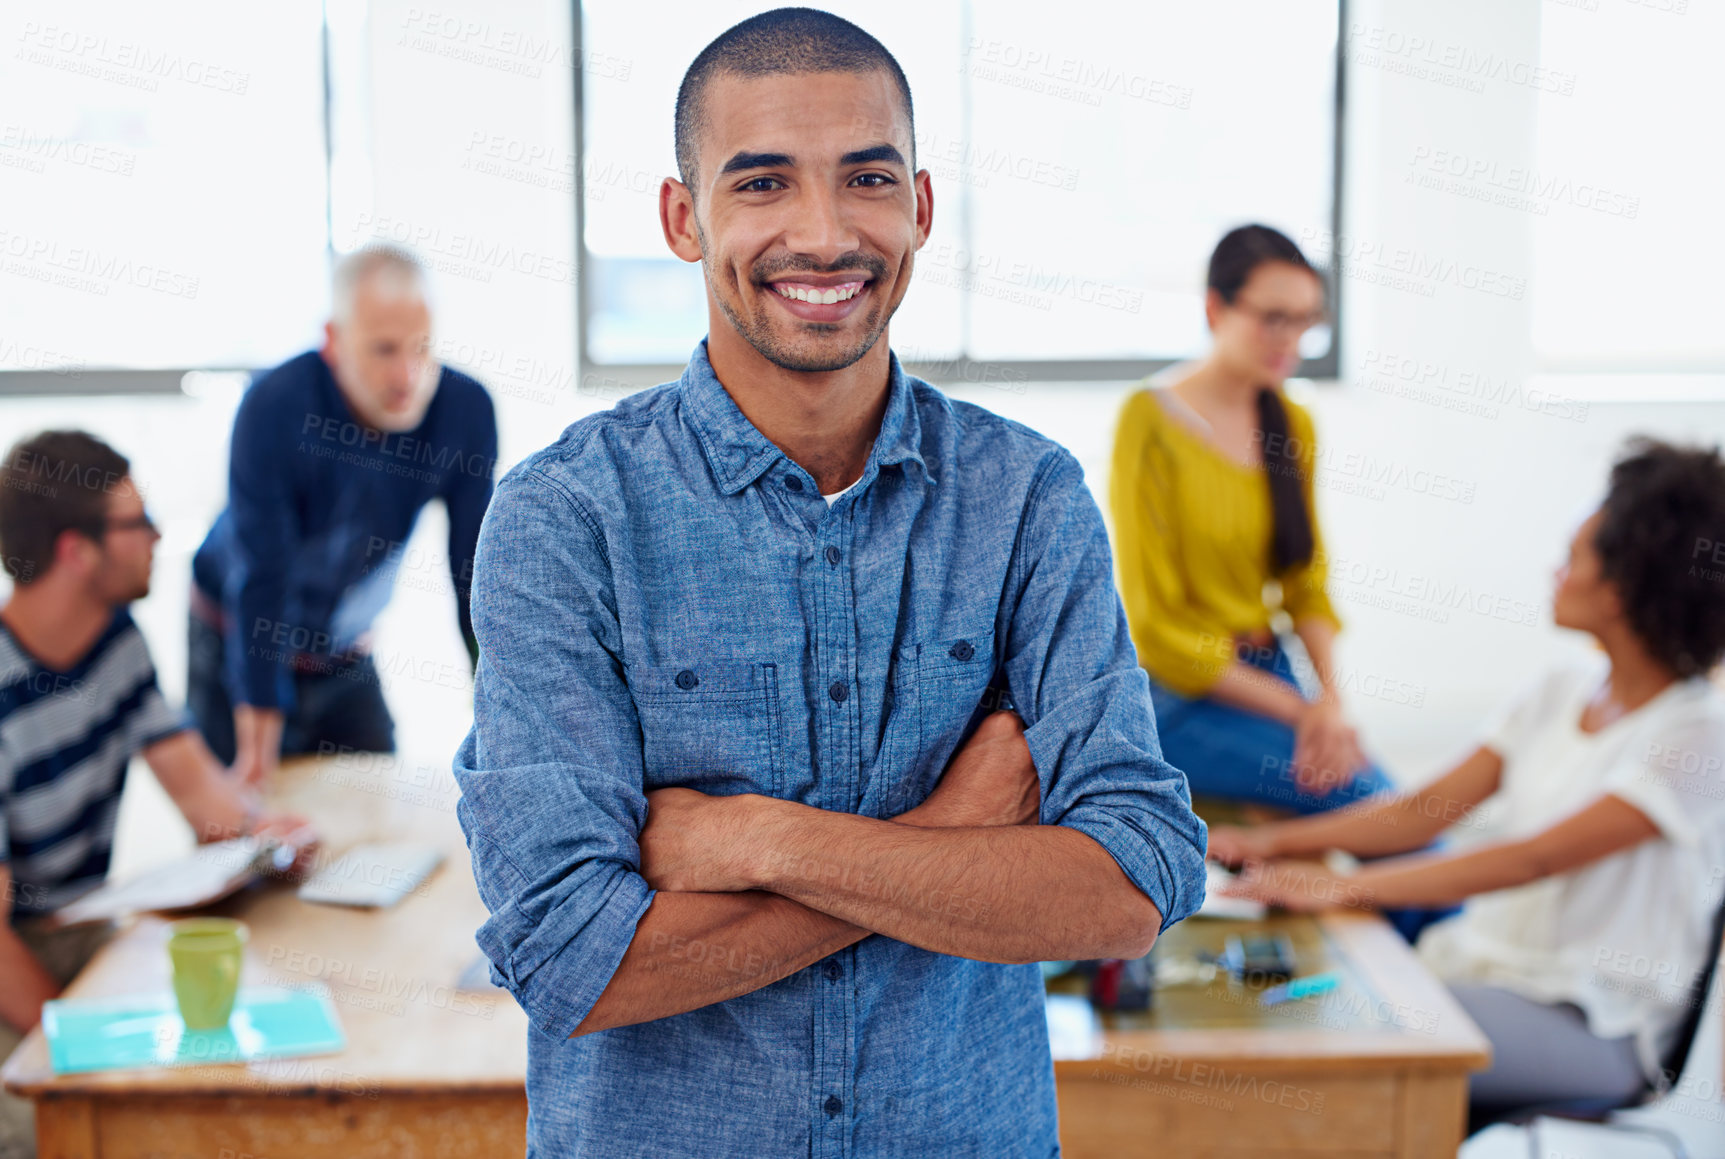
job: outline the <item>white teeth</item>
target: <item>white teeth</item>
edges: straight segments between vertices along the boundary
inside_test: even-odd
[[[860,290],[860,286],[848,287],[844,289],[808,290],[792,286],[778,285],[774,288],[783,296],[796,300],[809,302],[813,304],[832,304],[852,298]]]

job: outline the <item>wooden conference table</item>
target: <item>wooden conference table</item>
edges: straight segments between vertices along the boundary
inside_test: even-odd
[[[414,766],[394,758],[361,756],[286,763],[271,799],[314,820],[326,840],[325,859],[366,841],[423,840],[443,848],[447,860],[418,890],[390,909],[371,911],[303,903],[291,888],[273,885],[242,893],[211,911],[242,918],[250,928],[242,985],[300,985],[319,980],[329,988],[348,1043],[342,1053],[256,1062],[53,1076],[41,1030],[31,1032],[0,1073],[9,1089],[35,1100],[41,1159],[139,1159],[189,1155],[218,1159],[413,1159],[420,1156],[483,1159],[524,1154],[527,1019],[505,991],[456,991],[453,985],[478,953],[473,934],[486,917],[453,809],[458,795],[446,763]],[[68,996],[87,998],[170,988],[162,919],[141,918],[101,951],[68,989]]]
[[[27,1037],[0,1073],[8,1089],[36,1100],[41,1159],[142,1159],[172,1155],[284,1159],[412,1159],[417,1156],[486,1159],[524,1153],[527,1020],[504,991],[456,991],[453,983],[477,955],[472,933],[485,918],[454,812],[456,790],[445,767],[408,768],[391,757],[285,765],[273,797],[317,822],[332,856],[364,841],[418,839],[439,843],[449,859],[415,895],[379,913],[305,904],[281,886],[249,891],[216,908],[250,925],[244,984],[292,985],[319,980],[329,987],[349,1042],[340,1054],[260,1062],[54,1076],[40,1030]],[[1295,940],[1301,974],[1337,968],[1346,980],[1333,994],[1261,1011],[1253,994],[1225,982],[1159,991],[1151,1015],[1098,1015],[1083,998],[1052,994],[1049,1010],[1066,1159],[1155,1155],[1453,1156],[1462,1136],[1467,1072],[1488,1062],[1486,1041],[1392,930],[1373,915],[1267,918]],[[67,992],[82,999],[169,988],[162,919],[138,920],[96,956]],[[1175,956],[1218,949],[1234,923],[1195,919],[1166,932],[1154,953]]]
[[[1293,941],[1300,976],[1335,970],[1343,980],[1331,993],[1268,1008],[1258,1003],[1262,985],[1240,985],[1221,973],[1209,982],[1159,988],[1148,1014],[1101,1014],[1080,994],[1059,993],[1085,984],[1076,975],[1050,981],[1049,1010],[1065,1159],[1179,1154],[1186,1159],[1227,1156],[1426,1157],[1453,1159],[1465,1133],[1467,1075],[1490,1064],[1490,1043],[1392,928],[1375,914],[1341,913],[1319,917],[1277,914],[1257,921],[1190,919],[1161,935],[1151,960],[1221,953],[1228,933],[1281,932]]]

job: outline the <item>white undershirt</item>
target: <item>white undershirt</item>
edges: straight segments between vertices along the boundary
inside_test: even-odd
[[[1461,914],[1428,928],[1418,942],[1418,956],[1444,981],[1498,985],[1541,1003],[1573,1002],[1584,1011],[1591,1033],[1606,1038],[1634,1034],[1644,1066],[1654,1071],[1682,1015],[1694,972],[1719,948],[1706,946],[1713,911],[1720,901],[1725,860],[1725,694],[1702,676],[1677,682],[1637,709],[1590,735],[1579,728],[1582,711],[1607,675],[1603,656],[1559,667],[1542,678],[1500,715],[1481,741],[1505,760],[1499,791],[1480,807],[1493,838],[1512,839],[1537,833],[1608,794],[1627,802],[1658,828],[1660,834],[1619,853],[1525,885],[1477,895],[1466,902]]]
[[[856,486],[856,482],[860,482],[860,476],[857,481],[835,493],[822,495],[830,507],[836,500],[839,497]]]

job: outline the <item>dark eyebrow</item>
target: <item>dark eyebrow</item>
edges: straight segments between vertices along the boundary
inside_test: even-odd
[[[796,162],[792,156],[782,153],[756,152],[739,152],[726,161],[720,171],[721,176],[737,172],[766,168],[795,168]],[[908,168],[902,155],[892,144],[881,144],[844,154],[840,159],[840,166],[848,166],[881,162],[890,162]]]
[[[892,144],[881,144],[844,154],[840,160],[841,166],[847,166],[883,162],[895,163],[902,167],[908,168],[903,157]]]
[[[730,157],[720,171],[721,175],[761,168],[795,168],[795,162],[789,154],[777,153],[740,152]]]

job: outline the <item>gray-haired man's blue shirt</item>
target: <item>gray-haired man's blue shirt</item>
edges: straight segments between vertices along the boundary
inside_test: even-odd
[[[481,529],[471,608],[480,647],[473,728],[456,757],[461,819],[490,918],[477,933],[494,973],[529,1013],[530,1156],[1052,1156],[1058,1153],[1054,1083],[1039,967],[964,960],[875,934],[769,986],[684,1014],[568,1039],[610,980],[654,894],[638,871],[646,791],[676,784],[715,794],[764,793],[829,810],[890,819],[925,800],[970,724],[1006,693],[1022,718],[1042,786],[1041,820],[1093,836],[1172,924],[1202,901],[1205,826],[1192,814],[1184,776],[1161,759],[1148,692],[1117,593],[1103,521],[1072,454],[1044,436],[906,375],[892,355],[889,404],[861,479],[828,507],[814,480],[748,422],[712,371],[703,340],[680,381],[640,392],[575,424],[501,481]],[[749,969],[712,947],[691,970]],[[974,906],[974,899],[929,896],[927,906]]]

